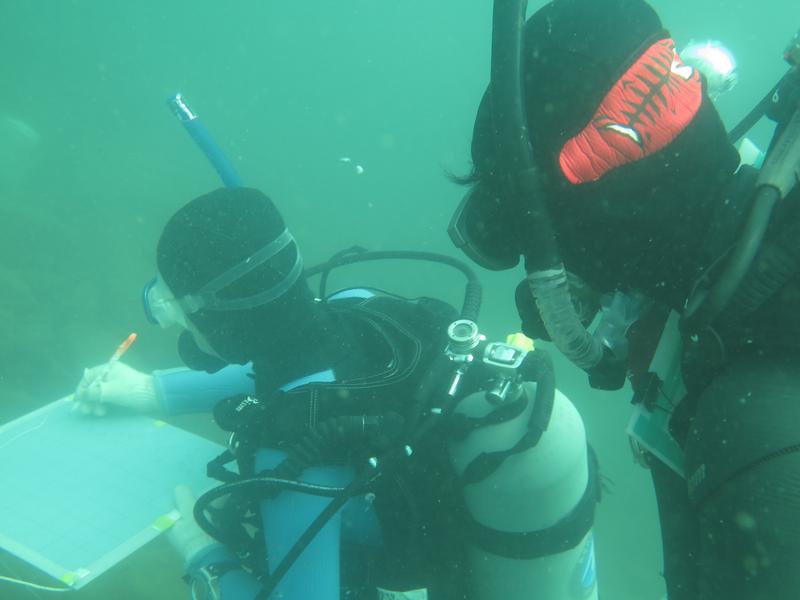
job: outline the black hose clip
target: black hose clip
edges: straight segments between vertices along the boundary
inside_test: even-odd
[[[771,120],[781,125],[786,124],[797,110],[800,110],[800,64],[795,64],[786,74],[781,80],[772,95],[770,104],[767,109],[766,116]]]
[[[785,124],[800,107],[800,30],[798,30],[791,39],[784,52],[784,60],[792,67],[776,86],[769,106],[766,113],[767,117],[779,124]]]
[[[784,59],[790,64],[796,67],[800,65],[800,29],[797,30],[784,52]]]

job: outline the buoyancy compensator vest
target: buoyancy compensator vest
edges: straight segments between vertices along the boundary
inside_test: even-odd
[[[256,448],[267,447],[289,450],[295,444],[306,444],[302,460],[286,462],[279,475],[288,478],[296,477],[303,464],[348,463],[372,454],[401,432],[414,418],[411,397],[423,372],[434,356],[442,351],[446,326],[456,318],[456,311],[444,302],[428,298],[410,300],[369,290],[363,296],[335,294],[327,300],[328,306],[340,322],[346,320],[354,335],[369,347],[360,349],[368,356],[359,362],[365,370],[340,378],[333,368],[332,376],[323,381],[317,379],[288,389],[269,369],[259,369],[259,362],[254,362],[257,397],[235,397],[223,400],[214,411],[219,426],[233,433],[233,451],[229,458],[237,457],[243,474],[253,473],[248,458]],[[314,435],[317,447],[313,452],[306,437]],[[212,475],[221,479],[227,477],[216,470]]]

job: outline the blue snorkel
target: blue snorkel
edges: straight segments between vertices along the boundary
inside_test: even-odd
[[[167,99],[167,105],[183,126],[186,131],[194,141],[220,176],[225,187],[242,187],[242,179],[233,167],[233,165],[203,124],[197,115],[189,106],[184,99],[182,94],[175,94]],[[148,295],[157,282],[155,277],[146,283],[141,295],[142,305],[147,321],[157,326],[159,322],[155,316],[148,300]]]
[[[228,158],[200,120],[197,114],[190,108],[181,94],[177,93],[167,99],[167,105],[182,124],[184,128],[212,165],[219,175],[225,187],[243,187],[243,181]],[[141,298],[146,318],[151,324],[158,325],[159,321],[155,316],[148,300],[148,295],[153,287],[157,284],[157,278],[153,278],[143,288]]]
[[[225,187],[242,187],[243,183],[230,160],[224,153],[200,120],[195,112],[190,108],[181,94],[177,93],[167,100],[167,104],[182,124],[187,132],[202,151],[219,175]]]

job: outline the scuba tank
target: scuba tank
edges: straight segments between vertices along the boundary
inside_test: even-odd
[[[533,349],[532,342],[520,334],[506,343],[491,343],[473,352],[477,369],[482,371],[480,388],[459,401],[451,418],[455,425],[447,450],[460,484],[465,510],[470,598],[477,600],[520,600],[534,598],[538,600],[597,599],[592,523],[598,494],[595,461],[587,445],[584,425],[573,403],[555,388],[551,364],[547,355]]]
[[[553,408],[553,425],[536,446],[504,462],[493,474],[482,481],[468,485],[464,488],[464,502],[476,525],[473,529],[475,540],[469,545],[468,555],[472,596],[477,600],[508,599],[564,600],[568,598],[598,599],[591,521],[587,522],[582,537],[573,538],[571,547],[563,548],[557,535],[545,533],[554,530],[581,504],[590,480],[590,466],[583,423],[574,405],[561,393],[557,391]],[[508,448],[509,441],[524,435],[531,406],[512,421],[480,429],[465,440],[451,444],[450,452],[455,468],[459,471],[482,452]],[[459,409],[465,416],[482,416],[494,408],[483,393],[476,393],[463,400]],[[535,384],[524,384],[518,392],[531,403],[535,393]],[[490,542],[495,538],[508,541]]]

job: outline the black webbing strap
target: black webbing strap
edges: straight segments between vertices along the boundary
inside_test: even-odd
[[[595,507],[599,499],[598,471],[597,460],[591,448],[587,448],[589,468],[587,484],[584,493],[576,506],[562,519],[550,528],[531,532],[504,532],[486,526],[479,523],[465,510],[468,537],[473,543],[482,549],[494,555],[512,559],[529,560],[567,551],[577,546],[593,526]],[[533,505],[530,510],[536,510]]]
[[[507,457],[527,450],[536,446],[549,425],[554,403],[554,388],[549,378],[542,378],[538,381],[534,405],[528,423],[526,433],[509,450],[481,453],[469,464],[459,478],[461,486],[481,481],[493,473]],[[534,362],[529,363],[531,370],[540,368]],[[529,353],[528,357],[533,357],[537,353]],[[502,408],[493,412],[499,412]]]

